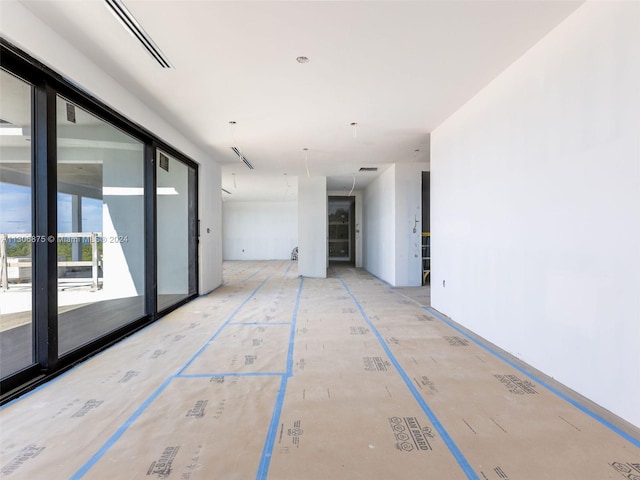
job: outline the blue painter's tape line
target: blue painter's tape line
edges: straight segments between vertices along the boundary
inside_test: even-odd
[[[265,480],[267,477],[278,428],[287,385],[288,377],[286,375],[282,377],[280,386],[267,434],[267,439],[264,445],[259,466],[256,476],[256,480]]]
[[[76,480],[82,478],[102,457],[125,432],[144,411],[166,388],[174,377],[170,377],[150,396],[108,440],[70,479],[71,480]]]
[[[296,325],[302,289],[304,282],[304,278],[300,276],[300,281],[292,318],[291,327],[287,357],[287,373],[282,379],[266,438],[256,476],[256,480],[265,480],[268,474],[279,423],[283,406],[286,390],[288,378],[292,376],[293,372],[293,355]]]
[[[17,398],[1,406],[0,407],[0,411],[1,411],[17,403],[22,401],[31,396],[52,385],[60,380],[70,374],[74,370],[70,370],[52,379],[28,392]]]
[[[291,261],[289,265],[286,269],[283,275],[285,278],[287,274],[292,267],[293,265],[293,261]]]
[[[558,396],[614,432],[637,447],[640,447],[640,441],[623,431],[583,405],[523,368],[507,357],[503,355],[477,339],[467,334],[467,333],[434,309],[422,306],[422,308],[479,346],[498,358]]]
[[[294,343],[296,328],[297,319],[302,290],[304,283],[304,279],[305,278],[301,277],[300,283],[297,295],[292,318],[288,352],[287,357],[287,374],[292,377],[293,371],[293,361]]]
[[[435,428],[439,433],[446,445],[469,480],[479,480],[478,476],[473,469],[444,427],[431,409],[424,400],[405,371],[401,366],[377,329],[373,324],[364,311],[361,305],[345,283],[336,272],[336,277],[350,296],[356,305],[359,311],[371,330],[376,336],[379,342],[389,359],[396,369],[416,400]]]
[[[222,373],[193,374],[180,374],[176,375],[176,378],[188,379],[191,378],[207,378],[228,376],[233,377],[240,377],[245,376],[249,377],[274,376],[285,376],[288,374],[285,372],[224,372]]]
[[[102,350],[88,360],[84,360],[80,363],[74,366],[65,372],[49,380],[21,396],[1,406],[0,407],[0,411],[16,403],[21,401],[42,390],[53,385],[58,381],[70,374],[77,371],[77,368],[89,360],[99,358],[109,352],[110,348]],[[143,333],[154,325],[154,323],[146,325],[125,338],[119,341],[119,344],[124,345],[134,340],[135,338]]]
[[[178,375],[185,371],[207,348],[216,338],[221,332],[231,321],[239,311],[255,294],[269,279],[271,277],[267,277],[261,284],[257,286],[245,300],[231,313],[227,319],[219,328],[210,338],[191,358],[183,367],[179,370]]]
[[[244,283],[245,283],[251,279],[251,278],[259,273],[265,269],[269,266],[269,263],[266,264],[266,265],[259,269],[251,275],[241,282]]]
[[[89,461],[72,476],[70,480],[76,480],[82,478],[102,457],[124,433],[142,413],[162,392],[167,387],[171,381],[179,376],[206,348],[217,336],[233,318],[237,313],[271,277],[269,276],[257,287],[250,294],[229,316],[226,320],[215,333],[182,368],[168,378],[132,415],[92,457]],[[286,378],[285,374],[282,378]]]

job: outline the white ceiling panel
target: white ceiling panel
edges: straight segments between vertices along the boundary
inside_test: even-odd
[[[100,0],[70,1],[44,1],[24,0],[23,4],[97,63],[223,166],[223,188],[229,186],[235,172],[237,188],[224,201],[250,199],[259,194],[283,199],[284,176],[306,175],[305,150],[311,175],[327,175],[330,189],[351,188],[354,175],[359,189],[376,175],[359,173],[360,167],[379,166],[378,174],[394,162],[429,162],[429,133],[571,13],[582,2],[564,1],[327,1],[251,2],[123,0],[128,8],[175,68],[163,70],[123,27]],[[236,145],[256,168],[250,173],[229,147]],[[309,57],[309,63],[297,63],[298,56]]]

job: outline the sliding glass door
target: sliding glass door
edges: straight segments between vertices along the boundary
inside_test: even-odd
[[[0,284],[0,379],[34,364],[32,307],[33,283],[32,247],[36,240],[45,240],[35,238],[33,233],[32,150],[31,144],[32,104],[32,85],[0,69]]]
[[[161,311],[196,293],[196,276],[197,272],[196,257],[197,228],[196,223],[196,169],[158,149],[156,158],[157,207],[157,309]]]
[[[63,354],[145,315],[144,158],[144,144],[58,95],[56,105],[57,117],[57,203],[58,303],[59,353]]]
[[[50,377],[156,320],[163,314],[197,295],[197,165],[147,130],[124,117],[0,38],[0,404],[9,401]]]

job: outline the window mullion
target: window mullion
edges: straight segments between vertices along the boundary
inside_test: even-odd
[[[58,358],[57,237],[57,159],[56,136],[56,93],[47,83],[36,86],[35,91],[34,114],[32,142],[34,142],[33,190],[34,194],[33,210],[34,228],[32,249],[33,255],[33,295],[35,359],[43,371],[54,371]]]

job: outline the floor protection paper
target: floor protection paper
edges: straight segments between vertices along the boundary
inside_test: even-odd
[[[326,279],[298,278],[296,261],[225,262],[224,283],[219,289],[188,304],[53,381],[4,406],[0,412],[0,477],[12,479],[266,479],[277,480],[432,479],[443,480],[640,479],[640,435],[634,427],[619,428],[602,410],[566,394],[566,389],[539,377],[447,319],[358,268],[334,267]]]

